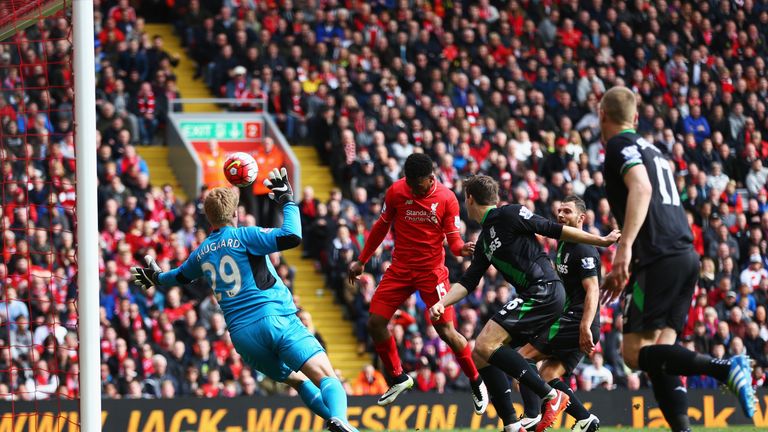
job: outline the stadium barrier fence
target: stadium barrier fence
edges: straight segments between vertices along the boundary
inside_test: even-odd
[[[323,431],[323,422],[306,408],[298,397],[276,396],[268,397],[144,399],[104,400],[102,406],[103,430],[134,432],[160,431],[177,432],[190,430],[239,432],[300,431]],[[492,404],[483,416],[474,416],[468,394],[409,393],[400,397],[397,404],[386,407],[378,407],[375,397],[350,397],[348,411],[351,424],[361,429],[398,431],[407,430],[447,431],[464,428],[498,430],[502,428]],[[598,391],[578,394],[587,408],[600,417],[602,426],[625,426],[635,428],[658,428],[667,426],[650,391]],[[768,428],[768,390],[758,390],[760,406],[754,419],[750,422],[742,413],[735,398],[725,390],[689,390],[690,405],[689,412],[694,426],[719,427],[754,424],[757,428]],[[76,402],[61,401],[61,414],[59,418],[52,414],[59,412],[55,402],[38,401],[34,402],[15,402],[16,421],[14,428],[10,428],[10,416],[0,415],[0,430],[28,431],[54,430],[68,432],[75,427],[72,417],[78,415]],[[571,427],[574,421],[568,416],[564,424],[562,417],[556,420],[554,427]],[[523,412],[518,393],[514,393],[516,411]],[[0,406],[0,413],[7,412],[4,401]]]
[[[177,112],[170,108],[168,116],[169,120],[165,137],[169,150],[169,164],[180,184],[188,196],[197,196],[203,183],[203,168],[200,155],[192,142],[217,140],[224,149],[229,144],[240,145],[246,141],[259,142],[267,137],[272,138],[277,149],[284,154],[285,167],[288,169],[296,200],[300,199],[302,190],[300,162],[291,148],[291,146],[272,118],[265,109],[259,112],[221,112],[211,113]],[[232,99],[220,98],[184,99],[176,99],[173,106],[189,106],[195,104],[227,104],[234,105],[247,103],[263,105],[264,99]],[[254,143],[254,148],[239,148],[235,151],[253,151],[257,148]]]

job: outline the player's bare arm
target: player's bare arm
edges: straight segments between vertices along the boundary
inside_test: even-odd
[[[453,283],[448,293],[430,309],[430,314],[433,321],[439,320],[442,316],[446,308],[456,303],[468,295],[469,290],[460,283]]]
[[[457,257],[470,257],[473,255],[475,246],[474,242],[464,242],[460,234],[461,222],[459,214],[459,205],[455,196],[452,196],[446,200],[445,206],[446,210],[441,223],[442,228],[446,238],[447,243],[452,254]]]
[[[473,242],[465,242],[461,249],[461,256],[464,257],[471,257],[474,253],[475,247],[475,243]]]
[[[359,256],[358,260],[351,262],[348,269],[348,280],[353,285],[363,272],[365,264],[384,239],[390,228],[391,221],[386,221],[383,217],[379,217],[373,226],[368,237],[365,242],[365,245]]]
[[[591,276],[582,280],[582,285],[586,293],[584,304],[584,310],[580,324],[579,339],[579,344],[581,349],[585,354],[590,355],[595,347],[592,336],[591,327],[598,308],[599,300],[599,285],[597,276]]]
[[[560,239],[565,241],[578,243],[589,244],[602,247],[607,247],[618,241],[622,234],[620,230],[614,230],[606,236],[598,236],[587,232],[580,229],[568,226],[564,226]]]
[[[470,257],[473,255],[475,247],[475,242],[464,242],[461,238],[458,231],[453,231],[446,234],[446,240],[448,244],[450,250],[453,255],[457,257]]]
[[[632,257],[632,246],[646,218],[652,194],[652,186],[645,167],[637,165],[628,169],[624,175],[624,182],[628,190],[627,202],[622,237],[617,249],[613,262],[612,271],[607,275],[603,284],[603,291],[602,299],[604,304],[611,302],[619,296],[629,278],[629,267]]]
[[[350,263],[348,271],[348,279],[350,283],[354,283],[359,278],[362,273],[364,269],[364,264],[359,261],[354,261]]]

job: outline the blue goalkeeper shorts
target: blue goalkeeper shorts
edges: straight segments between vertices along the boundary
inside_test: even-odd
[[[324,351],[317,339],[311,334],[296,315],[292,314],[284,316],[267,316],[246,327],[241,328],[230,334],[234,347],[242,357],[245,363],[276,381],[283,382],[294,371],[299,371],[306,361],[320,352]]]

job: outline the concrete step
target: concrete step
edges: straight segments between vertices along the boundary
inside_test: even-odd
[[[344,344],[351,344],[355,343],[354,335],[347,322],[340,320],[336,318],[335,322],[314,321],[316,329],[323,335],[333,336],[335,341]],[[346,328],[340,325],[340,323],[345,323]]]
[[[154,185],[160,185],[169,184],[172,186],[177,197],[183,201],[187,199],[186,195],[180,186],[178,180],[168,164],[168,148],[161,146],[138,146],[137,153],[146,161],[150,174],[150,182]]]
[[[333,298],[330,294],[321,296],[317,296],[312,293],[304,293],[306,294],[296,293],[300,295],[301,305],[304,307],[311,308],[328,307],[329,300],[333,302]]]

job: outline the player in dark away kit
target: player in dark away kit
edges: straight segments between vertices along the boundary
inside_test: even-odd
[[[539,370],[541,377],[552,386],[568,394],[570,398],[570,404],[565,411],[577,420],[572,429],[576,432],[595,432],[599,427],[599,419],[587,411],[569,387],[560,378],[569,376],[586,354],[592,353],[599,338],[599,282],[601,265],[599,253],[594,246],[560,240],[558,244],[555,264],[557,272],[563,282],[566,294],[564,310],[556,322],[530,343],[521,348],[518,352],[530,361],[544,361]],[[558,210],[557,219],[559,223],[581,230],[586,216],[586,207],[583,199],[570,195],[563,200]],[[520,390],[524,402],[525,410],[522,426],[528,430],[540,421],[541,399],[527,387],[521,385]]]
[[[555,223],[533,213],[526,207],[515,204],[498,207],[498,184],[489,176],[479,175],[465,180],[466,207],[470,218],[481,223],[482,229],[476,245],[472,263],[459,282],[452,285],[450,292],[429,310],[433,319],[440,318],[448,306],[457,302],[468,294],[469,289],[474,289],[491,263],[511,283],[517,288],[518,297],[508,302],[485,326],[476,341],[473,356],[506,432],[526,431],[515,418],[507,376],[511,376],[530,389],[545,401],[541,420],[536,427],[537,432],[549,427],[559,413],[566,409],[570,399],[567,394],[548,385],[513,347],[523,345],[548,328],[561,316],[566,299],[563,284],[537,239],[536,234],[563,240],[607,246],[619,239],[618,230],[608,236],[599,237],[574,228]]]
[[[707,375],[726,383],[729,389],[737,395],[745,415],[750,418],[754,416],[756,400],[751,383],[750,360],[741,354],[725,360],[690,351],[675,343],[679,332],[683,327],[698,277],[699,259],[692,246],[693,238],[676,187],[672,165],[657,148],[633,130],[638,118],[635,93],[625,87],[613,87],[601,99],[599,114],[602,138],[606,147],[605,176],[607,196],[612,211],[622,229],[622,238],[618,246],[611,271],[605,278],[603,301],[612,301],[624,292],[623,358],[628,366],[648,372],[660,408],[673,431],[690,431],[687,394],[678,375]]]

